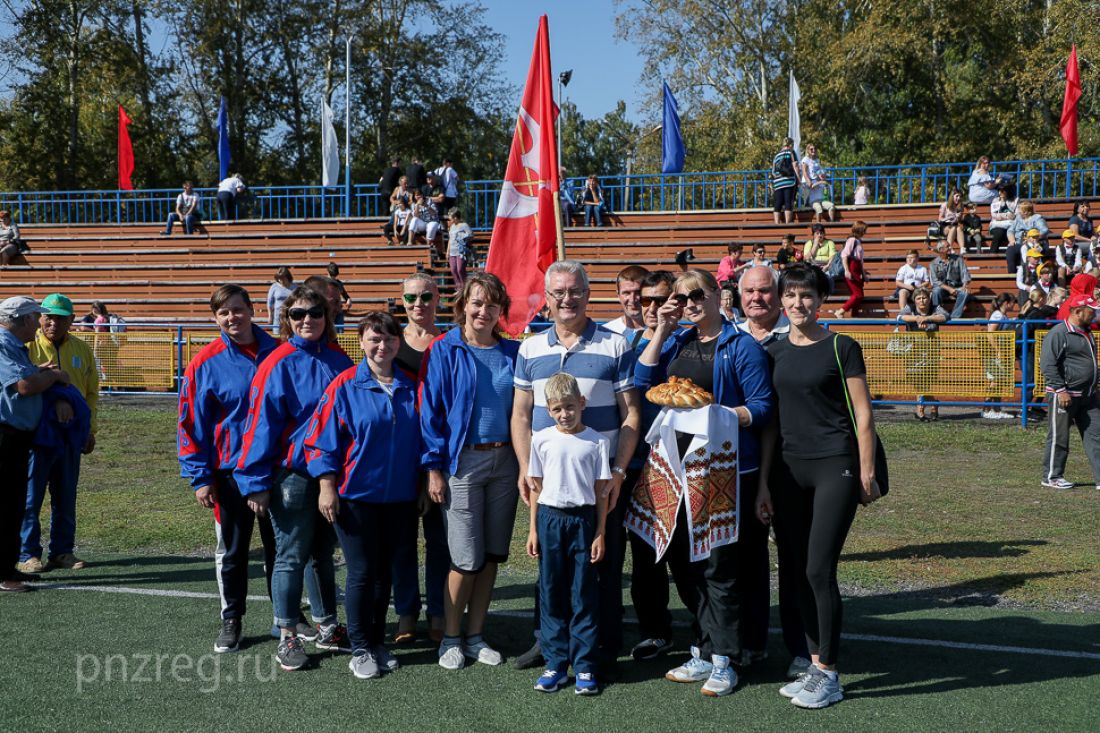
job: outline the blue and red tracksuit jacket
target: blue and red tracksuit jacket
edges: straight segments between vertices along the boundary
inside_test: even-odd
[[[239,459],[244,426],[249,404],[249,388],[259,364],[277,348],[280,343],[254,324],[252,328],[257,346],[256,358],[244,352],[225,334],[206,346],[194,357],[185,370],[179,392],[178,455],[182,476],[190,480],[191,486],[196,489],[212,484],[214,471],[232,471]]]
[[[241,494],[246,496],[271,489],[276,471],[280,467],[307,476],[307,468],[303,443],[312,415],[326,388],[336,376],[353,365],[351,360],[335,342],[311,341],[295,336],[277,348],[259,367],[250,387],[250,403],[245,427],[241,452],[234,474]]]
[[[312,477],[335,474],[339,496],[347,499],[373,503],[414,502],[418,491],[418,465],[421,448],[420,426],[416,406],[416,383],[395,367],[392,398],[379,383],[365,362],[338,375],[326,389],[313,415],[305,441],[308,470]]]

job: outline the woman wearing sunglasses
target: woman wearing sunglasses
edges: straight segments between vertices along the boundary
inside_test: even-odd
[[[416,532],[417,471],[410,469],[418,462],[421,450],[420,429],[416,408],[416,383],[394,368],[401,330],[391,314],[376,311],[366,314],[357,327],[364,356],[361,363],[342,372],[328,385],[313,415],[305,440],[309,473],[320,482],[319,512],[335,529],[347,560],[348,574],[346,604],[352,653],[349,668],[358,679],[371,679],[398,669],[398,660],[383,646],[395,549],[407,545]]]
[[[420,465],[428,471],[430,500],[442,505],[451,560],[445,595],[445,633],[439,651],[439,665],[449,670],[463,669],[467,659],[494,666],[501,664],[504,658],[481,637],[499,564],[507,560],[517,507],[519,466],[509,438],[513,397],[513,378],[519,343],[501,337],[498,327],[501,317],[507,315],[510,301],[502,282],[494,275],[477,271],[469,276],[455,303],[455,327],[433,344],[422,373],[420,417],[425,448]],[[462,615],[466,614],[466,636],[462,637]]]
[[[765,353],[754,339],[721,317],[718,282],[708,271],[688,270],[677,277],[672,297],[658,310],[658,322],[654,335],[636,364],[635,381],[640,391],[666,381],[669,376],[685,377],[713,395],[717,403],[733,411],[739,425],[738,466],[741,506],[754,506],[759,466],[761,429],[772,418],[773,396]],[[732,666],[743,662],[742,638],[747,658],[764,651],[768,625],[768,596],[759,597],[760,583],[767,589],[767,528],[750,527],[744,520],[735,542],[712,537],[709,556],[692,562],[693,537],[693,524],[692,510],[683,500],[676,510],[681,513],[664,554],[682,598],[694,616],[692,658],[666,675],[672,681],[688,683],[705,681],[701,694],[714,697],[730,694],[737,685],[737,675]],[[682,461],[695,435],[678,432],[678,451]],[[748,604],[743,602],[742,587],[751,587],[755,591]],[[693,327],[677,329],[682,318],[690,321]],[[632,507],[644,505],[636,494]],[[649,491],[644,479],[637,491]],[[628,520],[628,527],[640,533]]]
[[[431,343],[440,336],[441,331],[436,325],[439,297],[437,285],[428,274],[415,273],[403,281],[402,303],[409,324],[403,329],[394,365],[413,381],[418,383],[422,363]],[[431,638],[437,642],[442,640],[444,611],[443,592],[450,563],[441,509],[427,498],[426,476],[421,476],[419,509],[422,519],[425,544],[425,591]],[[416,625],[421,609],[416,532],[397,550],[392,568],[394,605],[399,618],[394,643],[410,644],[416,639]]]
[[[333,558],[335,534],[318,510],[319,483],[307,473],[304,443],[311,417],[327,385],[353,363],[337,344],[331,305],[325,296],[305,287],[297,287],[284,303],[281,318],[281,334],[286,340],[259,367],[250,387],[251,398],[240,458],[234,476],[251,509],[261,515],[269,510],[276,541],[276,556],[272,582],[272,593],[276,622],[281,631],[277,660],[285,671],[301,669],[309,661],[296,629],[301,602],[303,571],[311,557],[317,578],[320,599],[311,599],[311,614],[319,627],[317,649],[350,652],[346,629],[338,623]]]

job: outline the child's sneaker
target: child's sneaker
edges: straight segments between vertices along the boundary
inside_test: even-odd
[[[711,674],[713,667],[712,663],[701,658],[699,647],[691,646],[691,659],[666,673],[666,679],[674,682],[685,683],[699,682],[708,679]]]
[[[712,655],[712,671],[701,691],[702,695],[712,697],[724,696],[732,693],[738,682],[737,674],[730,665],[730,660],[728,656],[720,655]]]
[[[843,692],[839,680],[839,675],[834,672],[830,674],[814,665],[811,669],[809,675],[802,688],[790,701],[796,706],[808,709],[820,709],[841,701],[843,697]]]
[[[575,689],[575,694],[587,696],[598,695],[600,691],[599,687],[594,675],[589,672],[581,672],[576,674]]]
[[[563,686],[564,686],[567,680],[567,674],[563,671],[558,671],[547,669],[543,673],[538,679],[533,689],[544,692],[555,692]]]

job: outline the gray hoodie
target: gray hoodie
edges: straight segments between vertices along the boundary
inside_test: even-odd
[[[1040,368],[1046,383],[1046,392],[1067,392],[1072,396],[1091,395],[1096,388],[1098,372],[1097,367],[1097,356],[1091,332],[1074,327],[1065,319],[1055,325],[1043,340],[1040,357]]]

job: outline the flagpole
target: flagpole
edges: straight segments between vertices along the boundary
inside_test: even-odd
[[[555,196],[555,215],[556,243],[557,261],[566,260],[563,226],[563,222],[561,210],[561,194],[559,189]]]
[[[346,65],[345,104],[345,216],[349,218],[352,216],[351,205],[351,170],[350,147],[350,105],[351,77],[350,73],[351,57],[351,39],[350,32],[346,39]]]

